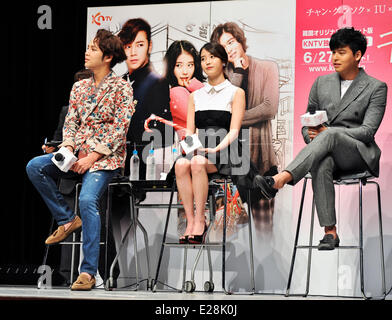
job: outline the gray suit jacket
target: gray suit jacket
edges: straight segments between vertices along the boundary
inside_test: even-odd
[[[368,166],[371,173],[377,177],[379,174],[379,161],[381,152],[374,139],[375,134],[378,129],[384,115],[386,105],[387,91],[387,84],[372,77],[368,76],[364,70],[360,67],[360,71],[341,100],[341,93],[340,76],[337,72],[327,75],[318,77],[312,87],[310,92],[308,104],[308,110],[310,105],[315,105],[317,110],[326,110],[328,117],[327,126],[342,128],[345,133],[356,140],[357,148],[361,156]],[[302,133],[306,143],[310,142],[307,127],[302,127]]]

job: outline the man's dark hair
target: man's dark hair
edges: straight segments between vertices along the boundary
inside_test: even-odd
[[[184,52],[188,53],[193,57],[194,61],[194,71],[193,76],[200,81],[203,82],[205,79],[203,75],[198,52],[192,43],[186,40],[177,40],[172,43],[167,50],[165,55],[164,60],[166,64],[166,78],[168,81],[170,86],[175,87],[173,86],[178,86],[178,80],[174,74],[174,70],[178,57]]]
[[[112,59],[110,63],[110,68],[114,67],[118,63],[123,62],[127,58],[122,44],[119,38],[109,31],[104,29],[99,29],[93,41],[98,45],[100,49],[103,53],[103,57],[112,56]]]
[[[347,46],[349,46],[354,55],[358,50],[361,51],[361,58],[365,54],[367,47],[367,41],[365,36],[359,31],[352,28],[342,28],[335,32],[331,37],[329,44],[331,51]]]
[[[244,32],[236,23],[232,22],[228,22],[223,24],[219,24],[213,31],[211,35],[210,40],[212,42],[219,42],[220,37],[222,36],[223,32],[228,33],[230,33],[242,46],[245,53],[247,49],[246,38]]]
[[[139,31],[144,31],[146,34],[147,39],[149,44],[151,40],[151,27],[148,22],[141,18],[136,18],[134,19],[130,19],[126,22],[125,22],[121,30],[118,35],[122,42],[124,46],[125,45],[132,43],[135,39]]]
[[[82,69],[75,73],[74,78],[74,82],[75,82],[92,77],[93,76],[93,72],[91,70],[87,69]]]

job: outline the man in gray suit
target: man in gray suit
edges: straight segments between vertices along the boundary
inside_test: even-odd
[[[338,172],[348,172],[353,173],[367,170],[375,176],[379,176],[379,161],[381,152],[374,139],[375,134],[382,120],[386,108],[387,84],[369,76],[358,65],[366,50],[367,44],[366,39],[361,33],[353,28],[345,28],[339,30],[332,35],[329,46],[332,51],[332,60],[336,73],[318,77],[312,87],[309,96],[308,107],[316,107],[316,110],[325,110],[328,116],[328,121],[317,127],[303,127],[302,132],[304,139],[307,144],[285,170],[272,177],[266,176],[257,176],[254,181],[266,198],[273,198],[278,190],[286,184],[296,185],[309,171],[312,176],[312,184],[317,212],[320,224],[325,230],[325,234],[319,245],[318,250],[331,250],[340,245],[336,230],[335,195],[333,181],[334,174]]]

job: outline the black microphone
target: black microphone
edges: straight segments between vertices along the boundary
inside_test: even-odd
[[[311,105],[308,107],[309,113],[310,114],[312,115],[316,113],[316,106],[315,105]]]
[[[192,136],[186,136],[185,138],[185,142],[190,148],[193,144],[193,140]]]
[[[55,156],[55,160],[61,162],[59,161],[63,161],[65,159],[64,155],[60,153],[56,153]]]

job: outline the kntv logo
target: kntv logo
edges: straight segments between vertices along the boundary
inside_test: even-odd
[[[92,24],[94,24],[94,23],[100,27],[102,22],[112,21],[112,16],[105,16],[100,13],[102,12],[99,12],[94,15],[92,15]]]

